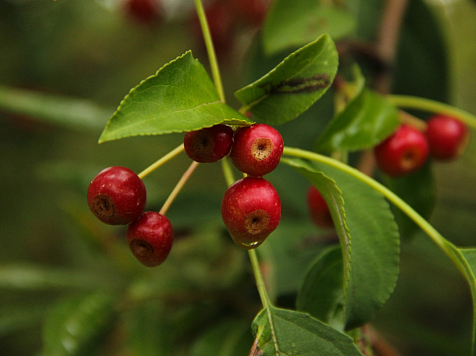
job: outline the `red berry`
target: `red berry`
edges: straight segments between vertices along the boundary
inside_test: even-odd
[[[334,226],[333,220],[328,206],[326,202],[318,190],[313,186],[311,186],[308,191],[307,196],[307,203],[310,214],[312,220],[318,227],[323,228],[333,228]]]
[[[272,184],[262,178],[258,178],[246,177],[235,182],[228,188],[224,195],[221,206],[222,219],[235,243],[239,246],[245,249],[252,249],[258,247],[266,238],[269,234],[277,228],[281,218],[281,204],[279,196]]]
[[[451,117],[443,115],[437,115],[428,120],[428,122],[426,134],[430,149],[430,155],[434,158],[440,160],[451,160],[460,156],[465,149],[469,141],[469,131],[466,125],[462,122]]]
[[[408,125],[403,124],[398,128],[396,132],[378,145],[374,147],[374,151],[377,163],[379,167],[383,172],[392,177],[399,177],[417,170],[425,163],[429,153],[429,146],[425,135],[418,130]]]
[[[124,4],[124,11],[133,19],[141,23],[150,23],[154,21],[159,19],[162,15],[162,9],[160,4],[158,0],[127,0]]]
[[[233,141],[233,129],[226,125],[216,125],[212,127],[186,133],[184,137],[184,146],[186,154],[193,160],[202,163],[210,163],[218,161],[227,155],[231,148]]]
[[[154,267],[163,263],[169,254],[173,243],[173,231],[170,221],[163,215],[156,212],[149,211],[142,214],[139,219],[132,223],[128,226],[126,235],[128,244],[130,249],[136,258],[144,265],[148,267]]]
[[[283,152],[283,139],[279,132],[270,126],[265,124],[256,124],[249,126],[237,129],[235,133],[233,146],[230,153],[230,157],[236,168],[242,172],[255,177],[260,177],[274,170],[278,165]]]
[[[114,166],[103,170],[93,179],[88,188],[87,197],[89,208],[98,219],[107,224],[114,225],[125,225],[137,219],[143,211],[146,201],[146,190],[142,181],[134,172],[129,169],[124,167]]]

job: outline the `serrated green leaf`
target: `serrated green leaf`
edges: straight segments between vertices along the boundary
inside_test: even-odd
[[[258,347],[263,352],[263,356],[284,356],[288,355],[299,356],[315,355],[330,356],[362,356],[362,354],[357,348],[350,337],[313,318],[308,314],[294,311],[281,309],[270,306],[269,311],[265,309],[261,311],[252,323],[252,329],[255,336],[261,331],[261,336],[258,342]]]
[[[48,356],[90,356],[98,347],[101,343],[103,334],[108,331],[112,324],[116,315],[115,306],[115,299],[111,296],[101,291],[99,291],[85,296],[68,298],[62,301],[51,310],[45,321],[43,332],[43,355]]]
[[[246,355],[250,348],[250,345],[253,341],[249,332],[249,324],[239,320],[229,320],[221,323],[203,333],[196,341],[192,347],[190,355],[193,356],[207,356],[211,355],[218,356],[237,356]]]
[[[307,178],[321,192],[331,211],[335,226],[341,240],[344,262],[345,303],[344,307],[345,319],[345,329],[349,330],[359,326],[373,319],[379,310],[394,290],[398,276],[399,268],[399,240],[398,229],[388,204],[382,195],[359,180],[339,170],[320,163],[311,164],[299,159],[282,159],[282,162],[290,165]]]
[[[314,40],[325,33],[336,40],[342,37],[350,34],[355,30],[356,22],[354,16],[343,7],[337,6],[332,3],[325,3],[313,0],[277,0],[272,3],[267,15],[263,30],[263,37],[266,53],[272,54],[288,48],[301,46]]]
[[[328,35],[323,35],[318,39],[291,54],[276,67],[260,79],[236,92],[235,95],[245,106],[244,110],[251,112],[254,120],[271,125],[282,124],[295,118],[306,110],[328,90],[335,76],[338,65],[338,55],[334,44]]]
[[[464,270],[464,274],[470,287],[472,297],[473,307],[473,313],[472,336],[472,351],[471,355],[476,356],[476,276],[476,248],[464,248],[458,249],[452,244],[445,240],[446,247],[450,248],[461,264]]]
[[[343,262],[342,251],[339,246],[334,246],[321,253],[311,266],[298,293],[296,304],[298,310],[310,313],[314,317],[327,324],[331,325],[338,330],[343,328],[343,322],[341,313],[343,308],[344,301],[343,284]]]
[[[371,148],[395,131],[400,124],[398,112],[397,108],[383,97],[375,92],[364,88],[365,81],[359,69],[354,67],[355,85],[354,97],[349,102],[341,112],[336,115],[319,138],[316,144],[316,151],[351,151]]]
[[[192,131],[222,123],[240,125],[252,123],[247,117],[240,114],[219,100],[219,96],[212,82],[203,66],[189,51],[164,66],[154,75],[143,81],[137,86],[124,98],[119,107],[109,121],[98,142],[103,142],[131,136],[144,135],[157,135],[178,132]]]

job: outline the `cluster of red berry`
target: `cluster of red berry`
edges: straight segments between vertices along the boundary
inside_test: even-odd
[[[191,159],[203,163],[216,161],[224,157],[228,154],[235,167],[248,176],[233,183],[227,190],[224,195],[221,206],[222,219],[235,243],[242,248],[249,249],[255,248],[261,244],[271,232],[275,230],[281,219],[281,205],[279,196],[272,184],[261,177],[271,172],[278,166],[283,150],[283,140],[278,131],[268,125],[262,124],[254,124],[254,125],[238,128],[234,133],[230,126],[218,125],[197,131],[186,133],[184,141],[185,151]]]
[[[389,137],[373,148],[378,167],[384,173],[393,178],[397,178],[416,171],[423,166],[429,157],[441,161],[450,161],[459,157],[465,149],[469,140],[469,131],[466,125],[460,121],[445,115],[435,115],[424,124],[424,129],[419,129],[408,124],[403,124]],[[327,204],[316,188],[312,186],[308,191],[307,202],[311,217],[315,224],[322,228],[330,228],[334,226]]]
[[[228,155],[235,166],[248,176],[237,181],[226,190],[221,207],[223,221],[236,244],[242,248],[249,249],[259,246],[278,225],[281,217],[281,205],[279,196],[272,184],[261,177],[277,167],[283,151],[283,140],[279,132],[270,126],[262,124],[256,124],[234,130],[228,125],[216,125],[212,127],[186,133],[184,137],[184,150],[192,160],[201,163],[213,163]],[[152,267],[160,265],[169,255],[173,242],[173,231],[170,221],[161,213],[150,211],[144,212],[146,201],[146,188],[140,177],[128,168],[117,166],[102,170],[90,183],[87,194],[88,205],[93,214],[102,222],[112,225],[128,225],[126,233],[128,246],[136,258],[145,266]]]

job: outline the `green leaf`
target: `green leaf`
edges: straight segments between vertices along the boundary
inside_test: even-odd
[[[354,16],[344,8],[335,5],[331,2],[325,3],[313,0],[277,0],[272,3],[267,15],[263,30],[263,36],[265,49],[268,54],[272,54],[291,47],[299,47],[314,40],[325,33],[326,33],[335,40],[354,32],[356,24]]]
[[[253,120],[272,125],[282,124],[295,118],[306,110],[328,90],[335,76],[338,65],[338,55],[334,44],[328,35],[323,35],[318,39],[291,54],[276,67],[260,79],[236,92],[235,96],[245,105],[244,110],[253,113]]]
[[[299,159],[282,159],[283,163],[289,164],[302,174],[321,192],[329,207],[343,248],[345,295],[345,329],[349,330],[359,326],[373,319],[379,310],[394,290],[398,276],[399,268],[399,240],[398,229],[388,204],[382,195],[359,180],[335,168],[319,163],[311,164]]]
[[[237,356],[246,355],[250,348],[250,345],[253,341],[249,332],[249,324],[239,320],[229,320],[223,322],[204,332],[197,340],[192,347],[190,355],[193,356],[207,356],[211,355],[218,356]]]
[[[193,57],[190,51],[161,68],[156,74],[143,81],[137,86],[124,98],[119,107],[109,121],[98,142],[103,142],[131,136],[144,135],[157,135],[178,132],[192,131],[222,123],[241,125],[253,122],[220,101],[218,94],[206,71],[199,61]]]
[[[315,319],[307,314],[299,312],[269,307],[269,311],[265,309],[261,311],[252,323],[252,329],[255,336],[262,331],[258,344],[259,349],[263,351],[263,356],[280,355],[306,356],[311,355],[334,356],[362,356],[362,354],[357,348],[350,337]]]
[[[343,282],[343,260],[342,251],[339,246],[335,246],[328,249],[318,256],[310,268],[298,293],[296,304],[298,310],[310,313],[314,317],[338,329],[343,329],[341,311],[344,303]]]
[[[49,355],[60,356],[64,355],[73,356],[78,356],[82,355],[89,356],[96,350],[103,340],[104,334],[109,330],[112,325],[116,312],[114,308],[115,304],[115,299],[101,291],[81,297],[68,298],[62,301],[51,310],[45,321],[43,332],[43,355]]]
[[[356,88],[353,97],[343,110],[338,114],[334,118],[320,137],[316,145],[316,151],[334,151],[338,150],[349,151],[371,148],[395,131],[400,124],[398,112],[397,108],[383,97],[375,92],[364,88],[365,81],[358,67],[354,67],[355,83]]]

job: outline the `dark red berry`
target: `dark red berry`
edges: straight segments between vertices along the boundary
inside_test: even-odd
[[[423,133],[409,125],[404,124],[399,127],[396,132],[389,137],[374,148],[375,155],[378,166],[383,172],[392,177],[399,177],[417,170],[425,163],[429,153],[429,147],[426,137]]]
[[[93,179],[88,188],[87,197],[89,208],[98,219],[107,224],[114,225],[125,225],[137,219],[143,211],[146,203],[146,190],[143,182],[134,172],[129,169],[124,167],[114,166],[103,170]]]
[[[165,261],[171,250],[173,242],[173,231],[170,221],[164,216],[156,212],[149,212],[142,213],[139,219],[129,225],[126,232],[128,246],[136,258],[144,265],[148,267],[154,267],[159,265]]]
[[[124,12],[134,20],[141,23],[151,23],[161,18],[162,16],[162,10],[160,2],[157,0],[126,0],[124,4]]]
[[[230,153],[230,157],[236,168],[242,172],[255,177],[260,177],[274,170],[278,165],[283,152],[283,139],[279,132],[270,126],[265,124],[256,124],[249,126],[237,129],[235,133],[233,146]]]
[[[212,127],[186,133],[184,137],[184,146],[186,154],[193,160],[202,163],[210,163],[218,161],[227,155],[230,151],[233,141],[233,129],[226,125],[216,125]]]
[[[222,219],[235,243],[239,246],[245,249],[252,249],[258,247],[266,238],[269,234],[277,228],[281,218],[281,204],[279,196],[272,184],[262,178],[258,178],[246,177],[235,182],[228,188],[224,195],[221,206]]]
[[[318,190],[312,185],[307,192],[307,203],[310,215],[312,220],[318,227],[326,229],[327,228],[333,228],[334,226],[333,220],[328,206],[326,202]]]
[[[437,160],[452,160],[460,156],[465,149],[469,141],[469,131],[466,125],[462,122],[451,117],[443,115],[437,115],[428,120],[426,134],[428,140],[430,151],[430,155]]]

